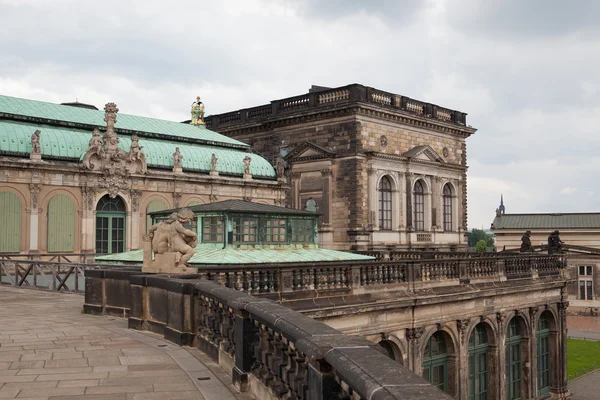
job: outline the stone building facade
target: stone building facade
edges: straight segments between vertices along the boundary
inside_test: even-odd
[[[521,238],[527,230],[531,231],[531,243],[536,251],[545,251],[550,233],[559,229],[560,239],[564,242],[563,252],[568,255],[569,270],[573,281],[568,287],[569,299],[573,311],[582,311],[600,308],[600,213],[559,213],[531,214],[504,214],[500,209],[492,223],[491,230],[496,236],[496,246],[498,250],[511,251],[519,251],[521,244]]]
[[[308,94],[274,101],[270,104],[206,117],[207,126],[223,134],[250,144],[256,151],[268,159],[285,167],[287,183],[290,187],[287,198],[287,205],[299,209],[315,209],[322,214],[320,230],[321,245],[335,249],[360,251],[429,250],[465,250],[467,226],[466,139],[476,130],[466,124],[466,114],[377,89],[355,84],[334,89],[313,87]]]
[[[249,153],[249,146],[206,129],[202,122],[193,125],[117,113],[119,108],[109,102],[103,111],[80,103],[64,105],[0,96],[0,236],[0,253],[115,253],[142,248],[142,235],[148,228],[147,212],[230,199],[243,199],[266,204],[283,204],[286,186],[276,179],[275,169],[262,157]]]

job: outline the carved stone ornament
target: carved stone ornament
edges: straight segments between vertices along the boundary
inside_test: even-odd
[[[463,319],[465,320],[457,320],[457,327],[459,332],[461,343],[464,344],[467,331],[469,324],[469,320],[467,319]]]
[[[211,167],[210,171],[215,173],[216,169],[218,158],[217,158],[215,153],[212,153],[211,162]]]
[[[174,192],[173,195],[173,202],[174,208],[178,208],[180,207],[180,203],[182,195],[182,194],[178,192]]]
[[[442,153],[445,158],[447,158],[449,154],[449,151],[447,147],[445,147],[442,149]]]
[[[41,159],[41,150],[40,137],[41,131],[37,130],[32,134],[31,139],[32,150],[30,154],[30,159],[37,159],[37,160]]]
[[[33,209],[37,209],[38,207],[38,201],[39,193],[41,189],[41,185],[39,184],[30,184],[31,200],[32,205],[31,208]]]
[[[507,316],[507,313],[505,312],[498,312],[497,314],[496,312],[496,317],[498,324],[500,327],[504,326]]]
[[[119,191],[125,191],[130,187],[124,176],[119,174],[111,174],[110,172],[106,172],[103,177],[99,182],[98,186],[101,188],[107,189],[110,198],[114,198],[118,195]]]
[[[386,147],[388,143],[387,138],[385,135],[382,135],[380,138],[380,143],[382,148],[384,148]]]
[[[276,163],[276,170],[277,178],[281,179],[284,178],[285,178],[285,169],[283,157],[282,158],[280,154],[277,158]]]
[[[539,308],[538,306],[533,306],[535,307],[529,307],[529,310],[530,318],[533,320],[536,315],[537,315]]]
[[[81,187],[82,194],[85,207],[89,210],[93,210],[95,201],[95,194],[96,192],[94,188],[90,187]]]
[[[251,167],[250,169],[252,159],[248,156],[247,156],[243,159],[244,169],[244,175],[251,175]]]
[[[407,331],[406,335],[407,339],[412,340],[418,341],[420,339],[424,332],[424,328],[420,327],[418,328],[408,328]]]
[[[144,264],[142,272],[172,273],[185,273],[198,272],[195,268],[188,267],[187,263],[194,254],[194,249],[199,241],[196,233],[183,227],[195,217],[193,212],[188,207],[171,214],[168,219],[162,221],[150,227],[147,234],[152,236],[151,243],[144,241]],[[152,260],[152,252],[154,252],[154,260]]]
[[[139,202],[142,192],[143,191],[135,190],[131,190],[130,193],[132,205],[132,212],[138,212],[139,210]]]
[[[141,146],[138,144],[139,139],[135,134],[131,139],[130,149],[127,153],[118,147],[119,139],[114,129],[116,121],[116,115],[119,110],[114,103],[107,103],[104,109],[105,113],[106,130],[102,138],[99,129],[95,128],[88,145],[88,149],[83,157],[82,166],[88,170],[114,173],[119,172],[123,174],[143,174],[147,172],[146,158]]]
[[[181,169],[182,167],[182,162],[183,156],[181,155],[179,147],[176,147],[176,149],[174,153],[173,154],[173,159],[174,169]]]

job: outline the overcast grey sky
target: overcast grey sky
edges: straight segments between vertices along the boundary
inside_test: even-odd
[[[508,212],[572,212],[599,211],[600,133],[600,1],[517,0],[360,0],[250,0],[184,1],[0,0],[0,94],[54,102],[81,101],[101,106],[110,100],[117,103],[121,112],[176,120],[188,119],[189,104],[200,93],[209,114],[266,103],[275,99],[303,93],[313,84],[331,86],[359,83],[468,112],[468,123],[479,131],[467,141],[469,172],[469,228],[489,228],[502,192]]]

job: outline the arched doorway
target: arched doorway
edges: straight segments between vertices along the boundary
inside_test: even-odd
[[[96,209],[96,253],[101,254],[121,253],[125,251],[126,211],[126,207],[124,202],[120,197],[110,198],[107,194],[99,200]]]
[[[485,327],[483,323],[479,323],[473,330],[469,341],[468,352],[469,357],[468,362],[469,377],[468,380],[468,398],[471,400],[488,400],[489,375],[488,371],[489,349],[488,339]]]
[[[522,397],[522,346],[524,333],[520,322],[520,318],[516,317],[510,320],[510,322],[507,328],[506,339],[506,386],[507,400],[520,400]]]

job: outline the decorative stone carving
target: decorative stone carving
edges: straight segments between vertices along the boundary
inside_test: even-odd
[[[244,196],[243,199],[244,201],[251,202],[253,198],[250,196]]]
[[[212,194],[210,194],[209,197],[210,202],[214,202],[218,200],[218,195]]]
[[[534,319],[537,314],[539,310],[539,307],[537,306],[533,306],[535,307],[529,307],[529,312],[532,323],[533,323]]]
[[[198,126],[205,125],[204,119],[204,105],[201,101],[201,100],[200,96],[197,96],[196,101],[192,103],[191,110],[191,120],[190,124],[193,125]]]
[[[384,135],[383,134],[380,138],[380,144],[382,148],[382,149],[386,147],[388,142],[387,139],[388,138]]]
[[[124,176],[120,174],[115,172],[107,171],[99,182],[98,186],[101,188],[107,189],[110,198],[114,198],[118,195],[119,191],[125,191],[130,187]]]
[[[321,176],[324,177],[328,177],[332,176],[333,172],[333,170],[331,168],[321,169]]]
[[[151,243],[145,241],[144,244],[144,266],[141,272],[174,273],[188,273],[197,272],[196,268],[189,268],[186,264],[194,254],[194,249],[197,244],[197,234],[183,227],[194,218],[194,214],[188,207],[182,210],[172,213],[167,220],[162,221],[149,228],[148,234],[151,238]],[[151,246],[151,251],[154,252],[155,259],[150,263],[152,253],[147,249]],[[150,239],[146,235],[145,240]]]
[[[520,252],[532,252],[533,250],[531,241],[530,237],[531,235],[531,231],[527,230],[521,239],[522,241],[520,249]]]
[[[211,164],[210,175],[215,176],[219,174],[216,168],[218,159],[215,153],[213,153],[211,159]]]
[[[30,154],[30,159],[35,160],[41,160],[41,152],[40,137],[41,131],[37,130],[32,134],[31,139],[32,150]]]
[[[497,322],[500,328],[502,329],[502,327],[503,327],[507,317],[507,313],[505,312],[497,312],[496,315]]]
[[[81,187],[84,205],[88,210],[93,210],[95,202],[95,189],[91,187]]]
[[[142,192],[143,191],[135,190],[131,190],[130,192],[132,208],[132,212],[139,212],[139,202]]]
[[[244,166],[244,178],[250,178],[252,177],[251,172],[251,162],[252,160],[250,156],[246,156],[243,160]]]
[[[461,344],[464,344],[467,331],[469,324],[469,319],[465,319],[463,320],[457,320],[457,326],[459,333]]]
[[[39,184],[30,184],[29,187],[30,187],[31,197],[31,209],[34,210],[38,208],[38,203],[39,193],[41,189],[41,185]]]
[[[104,136],[100,138],[101,132],[96,128],[93,132],[87,150],[83,158],[82,164],[83,168],[94,171],[107,171],[112,174],[118,171],[122,174],[146,173],[147,167],[145,155],[142,150],[143,146],[139,146],[139,138],[134,135],[131,139],[130,151],[127,153],[118,147],[119,139],[114,129],[116,121],[116,115],[119,110],[114,103],[108,103],[105,107],[105,116],[104,120],[107,124]]]
[[[182,195],[182,194],[178,192],[174,192],[173,195],[173,202],[174,208],[178,208],[180,207],[180,203]]]
[[[173,165],[174,163],[173,172],[179,173],[182,172],[182,162],[183,156],[181,155],[179,147],[175,147],[177,148],[173,154]]]
[[[447,147],[445,147],[442,149],[442,153],[445,158],[447,158],[449,154],[449,151]]]
[[[277,158],[276,163],[276,171],[277,177],[280,181],[285,179],[285,169],[283,157],[282,158],[280,154]]]

